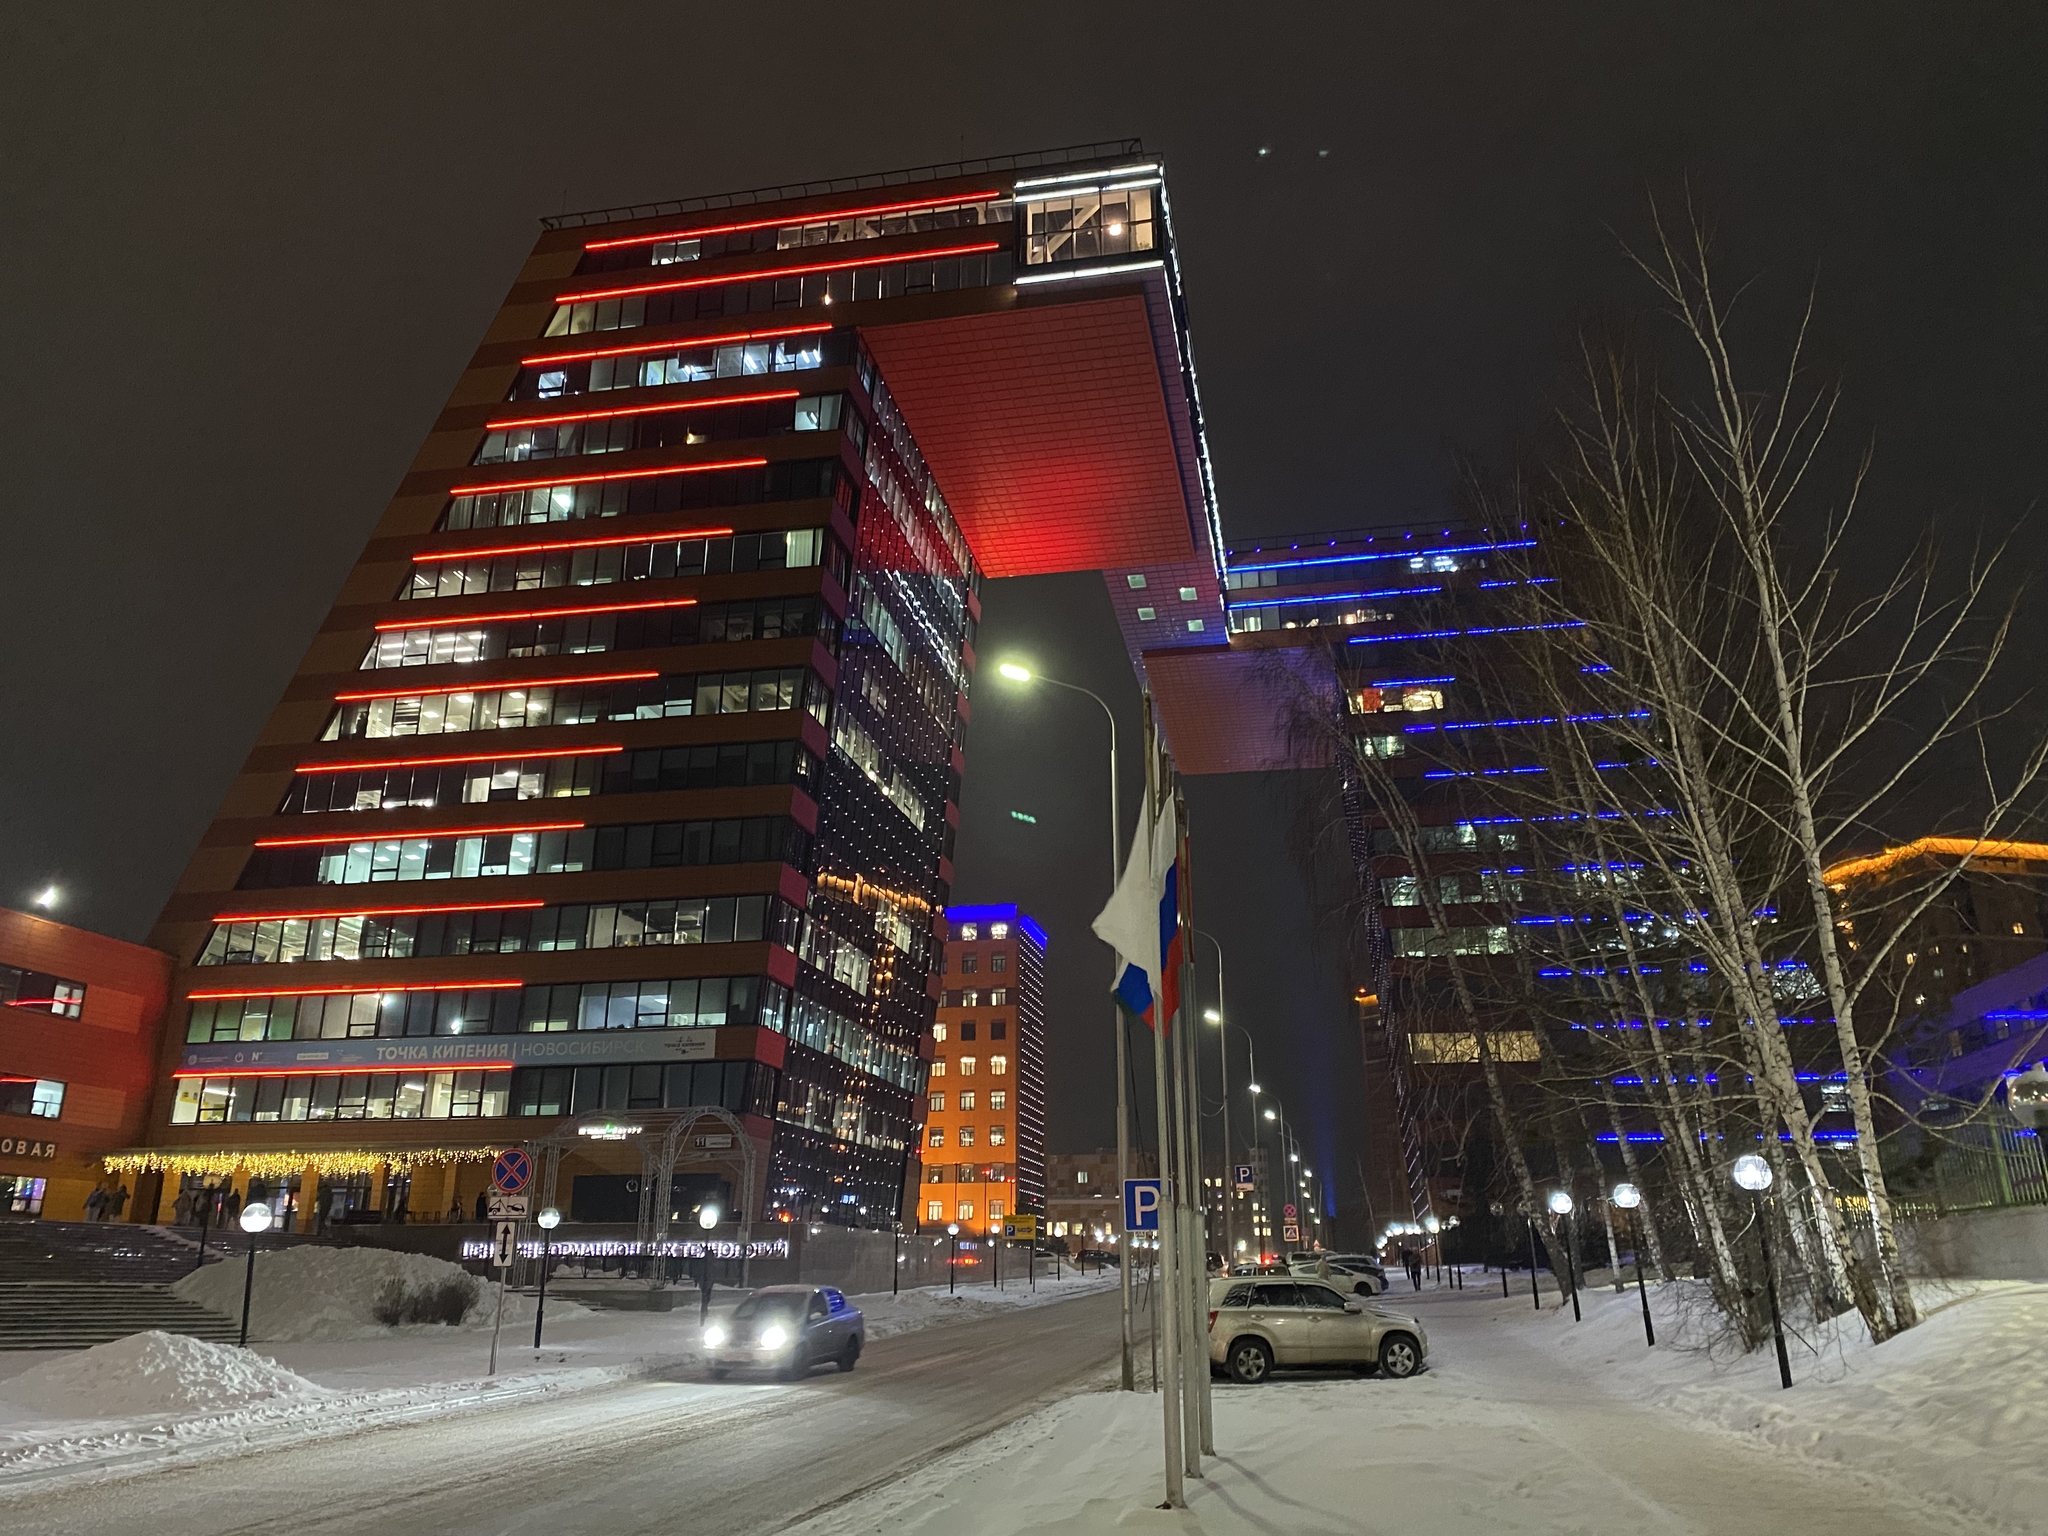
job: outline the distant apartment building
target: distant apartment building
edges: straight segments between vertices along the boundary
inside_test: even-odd
[[[1112,1248],[1122,1228],[1122,1204],[1117,1152],[1113,1147],[1081,1153],[1051,1154],[1046,1161],[1047,1190],[1045,1211],[1048,1235],[1056,1241],[1064,1239],[1070,1252],[1086,1248]],[[1152,1177],[1157,1166],[1153,1158],[1133,1147],[1130,1159],[1130,1177]]]
[[[144,1127],[174,961],[162,952],[16,911],[0,909],[0,1087],[0,1217],[78,1220],[88,1215],[86,1201],[98,1184],[119,1190],[122,1178],[107,1175],[101,1157],[138,1139]],[[134,1197],[132,1177],[130,1198],[107,1215],[133,1220],[152,1216]]]
[[[1046,933],[1029,915],[1012,904],[949,907],[941,995],[932,1035],[915,1215],[925,1228],[958,1224],[963,1231],[996,1231],[1007,1217],[1044,1214],[1046,1195]]]

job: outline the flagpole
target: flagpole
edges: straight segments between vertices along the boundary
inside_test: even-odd
[[[1184,1025],[1181,1040],[1186,1146],[1197,1198],[1191,1202],[1187,1302],[1191,1344],[1186,1363],[1195,1443],[1202,1454],[1215,1455],[1206,1321],[1207,1299],[1205,1166],[1202,1153],[1199,1030],[1200,1011],[1194,956],[1195,937],[1190,824],[1184,795],[1176,793],[1177,821],[1183,854],[1181,871],[1184,938],[1181,993]]]
[[[1181,1404],[1180,1336],[1183,1310],[1179,1298],[1178,1205],[1181,1197],[1175,1178],[1173,1121],[1169,1102],[1168,1017],[1165,1005],[1162,953],[1159,990],[1152,1002],[1156,1116],[1163,1197],[1160,1201],[1158,1243],[1160,1296],[1159,1317],[1166,1507],[1185,1508]],[[1139,830],[1150,842],[1160,807],[1161,774],[1150,694],[1145,699],[1146,805]]]

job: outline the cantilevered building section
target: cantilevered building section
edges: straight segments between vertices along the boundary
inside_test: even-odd
[[[179,1179],[255,1177],[298,1218],[469,1210],[492,1150],[556,1134],[570,1219],[619,1217],[642,1163],[631,1133],[690,1105],[722,1108],[757,1150],[755,1187],[727,1195],[752,1218],[893,1220],[922,1123],[982,576],[1105,569],[1134,656],[1225,646],[1216,524],[1161,163],[1125,143],[550,220],[210,826],[151,938],[180,959],[148,1147],[166,1210]],[[687,1183],[701,1137],[676,1165]]]

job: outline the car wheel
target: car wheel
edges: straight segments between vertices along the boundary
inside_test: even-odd
[[[809,1362],[807,1358],[800,1355],[794,1355],[775,1372],[779,1380],[795,1381],[807,1373]]]
[[[858,1337],[850,1338],[836,1359],[837,1368],[843,1373],[853,1371],[861,1354],[861,1343]]]
[[[1409,1378],[1420,1369],[1422,1356],[1419,1343],[1412,1336],[1399,1332],[1386,1334],[1379,1343],[1378,1366],[1381,1374],[1397,1379]]]
[[[1246,1337],[1232,1342],[1227,1358],[1230,1375],[1241,1384],[1254,1385],[1263,1384],[1269,1379],[1273,1366],[1273,1358],[1269,1347],[1257,1337]]]
[[[722,1366],[712,1366],[709,1371],[709,1375],[713,1380],[722,1381],[728,1378],[729,1372],[727,1368]]]

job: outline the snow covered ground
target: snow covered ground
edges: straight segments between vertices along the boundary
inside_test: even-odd
[[[603,1311],[549,1294],[542,1350],[532,1348],[534,1298],[507,1293],[496,1378],[486,1376],[497,1288],[486,1286],[460,1327],[432,1324],[386,1327],[370,1311],[392,1279],[422,1288],[446,1279],[454,1267],[413,1254],[305,1247],[259,1258],[249,1351],[160,1334],[145,1334],[87,1351],[0,1353],[0,1483],[267,1446],[567,1393],[696,1366],[700,1329],[694,1295],[674,1312]],[[856,1297],[876,1339],[1100,1292],[1115,1284],[1114,1275],[1008,1287]],[[231,1315],[240,1314],[242,1265],[220,1264],[181,1281],[178,1289]],[[713,1310],[730,1309],[744,1292],[720,1289]]]
[[[1177,1530],[1216,1536],[1392,1532],[1689,1532],[1866,1536],[1931,1532],[2048,1532],[2048,1482],[2040,1452],[2048,1437],[2048,1286],[2003,1282],[1929,1289],[1925,1324],[1878,1349],[1854,1326],[1817,1329],[1794,1345],[1795,1389],[1780,1391],[1771,1352],[1717,1362],[1690,1332],[1678,1287],[1658,1298],[1659,1346],[1645,1348],[1635,1293],[1586,1292],[1579,1324],[1546,1287],[1542,1312],[1532,1309],[1525,1283],[1506,1300],[1474,1276],[1473,1289],[1390,1296],[1389,1306],[1421,1315],[1431,1335],[1431,1371],[1406,1383],[1338,1376],[1284,1377],[1264,1388],[1216,1387],[1217,1458],[1188,1486],[1188,1510],[1163,1512],[1158,1398],[1104,1393],[1070,1399],[803,1527],[806,1536],[1105,1536],[1116,1531]]]

